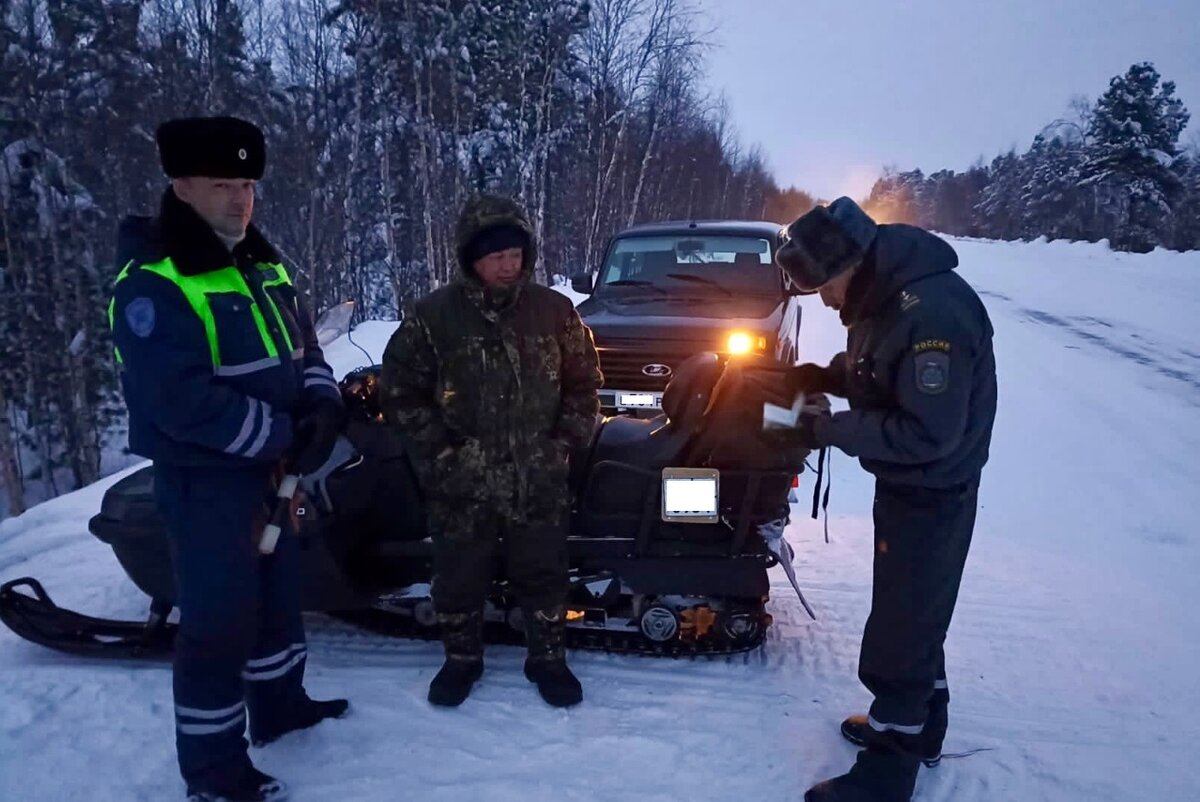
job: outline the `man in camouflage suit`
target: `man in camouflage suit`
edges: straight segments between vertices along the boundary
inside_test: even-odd
[[[538,248],[525,212],[511,200],[485,194],[468,202],[457,223],[458,279],[414,304],[388,345],[383,358],[382,388],[386,416],[411,439],[428,509],[435,548],[434,599],[447,659],[428,690],[431,703],[447,706],[461,705],[483,671],[482,613],[498,554],[503,549],[507,577],[524,614],[528,644],[525,673],[549,704],[566,707],[582,700],[581,686],[566,664],[563,644],[568,568],[566,545],[569,507],[568,456],[571,447],[589,440],[599,408],[598,392],[602,379],[592,337],[567,297],[531,282]]]

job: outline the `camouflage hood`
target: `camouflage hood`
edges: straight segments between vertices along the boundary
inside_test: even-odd
[[[495,195],[483,194],[474,197],[467,202],[459,217],[456,230],[456,254],[459,277],[469,288],[482,293],[484,288],[467,260],[466,252],[473,239],[487,229],[495,226],[508,225],[518,227],[525,233],[528,243],[523,255],[522,274],[514,295],[532,279],[538,253],[532,227],[524,210],[515,200]]]

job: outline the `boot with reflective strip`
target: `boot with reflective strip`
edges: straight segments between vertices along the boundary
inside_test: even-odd
[[[843,737],[852,744],[866,748],[874,738],[881,734],[881,730],[873,729],[867,715],[852,715],[842,722],[840,730]],[[940,764],[942,741],[945,731],[944,727],[937,729],[927,725],[920,734],[921,748],[921,760],[926,767],[932,768]]]

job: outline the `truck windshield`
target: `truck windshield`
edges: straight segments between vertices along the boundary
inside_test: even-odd
[[[629,236],[618,239],[611,248],[596,289],[612,284],[613,292],[622,289],[632,294],[644,293],[650,287],[676,295],[713,295],[727,297],[737,294],[748,294],[778,296],[781,290],[781,280],[768,239],[748,236],[669,235],[665,236]]]

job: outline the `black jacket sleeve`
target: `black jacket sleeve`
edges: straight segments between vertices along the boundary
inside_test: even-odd
[[[884,409],[861,409],[840,412],[817,422],[815,433],[819,444],[837,447],[852,456],[904,464],[923,464],[947,456],[958,446],[967,428],[977,334],[959,318],[923,305],[909,320],[908,337],[899,339],[903,351],[897,355],[892,372],[892,407]]]

